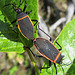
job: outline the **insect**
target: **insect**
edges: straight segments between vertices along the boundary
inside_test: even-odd
[[[42,56],[49,60],[49,66],[51,66],[51,62],[55,63],[54,64],[54,66],[56,70],[56,75],[57,75],[57,68],[56,63],[58,63],[61,67],[63,72],[63,75],[64,75],[64,70],[62,66],[61,66],[63,57],[65,56],[60,54],[62,53],[59,51],[63,49],[62,48],[57,41],[58,39],[54,42],[61,48],[59,49],[58,50],[55,46],[55,44],[54,46],[52,42],[51,41],[51,37],[41,29],[39,28],[42,32],[46,34],[50,39],[48,40],[44,38],[37,38],[33,40],[34,47],[35,47],[41,56],[37,56],[37,57],[42,57]],[[71,64],[72,63],[70,63],[68,64],[62,64],[67,66]],[[34,56],[36,56],[35,54],[33,53]],[[47,68],[49,68],[48,66]],[[44,69],[43,67],[42,69]]]
[[[9,4],[4,6],[12,5],[14,10],[16,11],[17,15],[16,19],[17,17],[17,19],[10,23],[12,24],[16,22],[17,20],[18,25],[16,25],[13,29],[14,31],[17,26],[19,30],[24,37],[32,40],[35,38],[33,38],[34,34],[34,30],[32,21],[35,21],[34,27],[36,25],[38,21],[36,20],[31,20],[27,14],[29,14],[33,11],[31,10],[30,12],[26,11],[28,12],[24,12],[26,9],[27,5],[26,0],[25,1],[25,5],[23,11],[20,7],[23,2],[21,4],[21,0],[20,0],[20,4],[16,9],[16,4],[15,3],[13,4]]]
[[[16,27],[14,27],[13,31],[17,26],[18,26],[19,30],[24,37],[29,39],[32,40],[33,44],[40,54],[39,56],[36,55],[30,50],[34,56],[41,57],[43,56],[44,57],[50,61],[53,62],[56,70],[56,75],[57,75],[57,70],[56,63],[61,64],[62,64],[62,58],[65,56],[62,56],[60,51],[58,51],[62,49],[62,47],[58,44],[57,40],[56,42],[60,47],[60,49],[58,49],[52,44],[54,43],[50,43],[52,42],[48,40],[43,38],[34,38],[34,32],[35,34],[34,27],[32,22],[33,21],[37,22],[34,24],[35,26],[38,21],[37,20],[33,20],[31,21],[28,15],[26,14],[31,12],[32,11],[28,12],[24,13],[26,12],[24,12],[27,6],[28,5],[25,5],[23,10],[23,12],[21,8],[19,8],[21,4],[21,0],[20,0],[20,4],[18,8],[14,7],[17,5],[11,4],[7,4],[9,5],[13,5],[13,9],[17,12],[17,19],[12,22],[13,23],[17,21],[18,25],[16,25]],[[40,30],[45,33],[45,34],[51,38],[50,36],[46,34],[43,30],[39,28],[39,30]],[[25,4],[26,4],[26,0],[25,0]],[[63,73],[64,71],[62,67]]]
[[[62,68],[63,72],[63,75],[64,75],[64,70],[62,66],[60,65],[62,64],[62,60],[64,56],[60,54],[62,53],[59,51],[63,49],[62,48],[58,43],[56,39],[55,43],[61,48],[59,49],[58,50],[55,46],[55,44],[54,46],[52,42],[51,41],[51,37],[41,29],[38,27],[39,31],[40,30],[47,35],[50,39],[48,40],[44,38],[35,38],[32,40],[33,42],[34,47],[36,48],[40,55],[38,56],[33,53],[30,49],[29,47],[29,49],[35,57],[44,57],[49,60],[49,66],[51,66],[51,62],[55,63],[54,64],[54,66],[56,70],[56,75],[57,75],[57,70],[56,63],[58,63],[61,67]],[[47,68],[49,68],[48,66]],[[43,69],[43,68],[42,67],[42,69]]]
[[[42,38],[36,38],[33,42],[36,49],[38,50],[41,55],[50,61],[52,61],[49,63],[53,62],[56,70],[56,75],[57,75],[57,70],[56,63],[61,64],[62,64],[62,58],[65,56],[62,56],[60,51],[58,51],[62,49],[63,48],[57,43],[57,42],[56,40],[57,45],[59,45],[60,47],[60,49],[58,49],[54,46],[52,42],[46,39]],[[62,67],[63,73],[64,71]]]

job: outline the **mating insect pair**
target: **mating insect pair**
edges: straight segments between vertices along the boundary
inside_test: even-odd
[[[21,8],[19,8],[22,3],[20,3],[19,7],[17,8],[16,9],[16,5],[12,4],[7,4],[9,5],[13,5],[13,9],[17,12],[17,19],[16,20],[11,23],[13,23],[17,21],[18,25],[16,25],[16,27],[14,27],[13,31],[17,26],[18,26],[19,30],[24,37],[28,39],[32,40],[33,44],[37,50],[38,50],[41,55],[37,57],[42,57],[42,56],[49,60],[51,62],[53,62],[56,70],[56,75],[57,75],[57,70],[56,63],[57,63],[61,66],[62,62],[62,58],[65,56],[62,56],[60,51],[62,48],[58,43],[56,39],[57,46],[58,44],[60,47],[60,49],[57,49],[53,44],[51,41],[51,37],[47,34],[41,29],[39,27],[39,31],[40,30],[46,34],[50,39],[50,41],[46,39],[42,38],[34,38],[34,34],[35,32],[34,28],[32,21],[35,21],[36,22],[34,25],[38,24],[37,23],[39,21],[35,20],[31,20],[27,14],[27,13],[31,13],[31,11],[29,12],[24,13],[26,12],[24,12],[27,6],[26,1],[27,0],[25,0],[25,4],[26,4],[24,7],[23,12]],[[30,50],[35,57],[36,55]],[[61,67],[62,68],[63,72],[64,72],[63,68]],[[19,1],[21,2],[21,0]],[[7,6],[6,4],[5,6]],[[62,74],[64,75],[64,73]]]

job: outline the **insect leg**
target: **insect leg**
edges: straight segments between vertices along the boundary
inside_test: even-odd
[[[16,21],[15,19],[12,23],[11,21],[11,24],[15,23]]]
[[[27,6],[26,0],[25,1],[25,5],[23,11],[24,12]]]
[[[51,65],[51,61],[49,61],[49,68]]]
[[[51,61],[49,61],[49,66],[45,67],[40,68],[42,69],[46,69],[50,68],[51,65]]]
[[[57,50],[62,50],[62,48],[57,41],[58,39],[54,42],[61,48]]]
[[[33,11],[31,10],[32,11],[27,11],[24,13],[29,14]]]
[[[18,7],[19,9],[20,5],[24,4],[22,3],[24,2],[21,3],[21,0],[20,1],[20,3]],[[24,1],[25,0],[23,0],[23,1]],[[25,3],[26,3],[26,2],[25,1]]]
[[[12,30],[14,31],[17,27],[19,25],[16,25]],[[11,24],[15,23],[16,21],[15,19],[12,23],[11,21]]]
[[[17,24],[12,30],[15,32],[14,30],[19,26]]]
[[[34,26],[39,22],[36,20],[31,20],[35,22]]]
[[[44,57],[40,55],[36,55],[30,50],[32,49],[29,49],[35,58],[36,57]]]
[[[54,62],[54,66],[56,70],[56,75],[57,75],[57,68],[55,63]]]
[[[14,30],[19,26],[17,25],[12,29],[17,35],[18,37],[18,33]],[[15,23],[16,21],[15,19],[12,23],[11,21],[11,24]]]
[[[25,1],[25,5],[23,11],[23,13],[26,9],[27,5],[26,0]],[[29,13],[29,11],[26,11],[26,14],[30,14],[32,11],[32,9]]]
[[[60,65],[62,69],[63,73],[63,75],[64,75],[64,70],[62,66]]]
[[[24,47],[31,51],[31,53],[32,53],[34,57],[44,57],[40,55],[35,55],[29,47],[22,46]]]
[[[48,36],[50,39],[49,39],[51,42],[51,38],[50,35],[49,35],[40,28],[38,24],[38,29]]]
[[[19,25],[16,25],[12,30],[14,31],[17,27]],[[15,19],[12,23],[11,21],[11,24],[15,23],[16,21]]]

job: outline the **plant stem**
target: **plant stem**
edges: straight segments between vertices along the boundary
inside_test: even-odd
[[[30,58],[33,65],[35,69],[36,75],[40,75],[39,71],[37,67],[34,59],[33,58],[31,53],[29,49],[26,49],[27,52]],[[25,49],[25,48],[24,47],[24,49]]]

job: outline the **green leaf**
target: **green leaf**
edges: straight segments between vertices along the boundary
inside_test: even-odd
[[[11,74],[9,75],[16,75],[14,74],[18,69],[17,65],[16,67],[15,65],[13,68],[12,66],[12,70],[11,68],[9,73]]]
[[[33,45],[31,41],[32,40],[27,39],[24,37],[22,35],[18,29],[18,28],[14,31],[17,31],[18,35],[18,36],[17,38],[17,34],[12,31],[13,27],[18,23],[14,23],[12,26],[11,21],[12,23],[15,19],[16,21],[16,15],[17,15],[15,11],[14,10],[12,5],[8,5],[8,4],[12,4],[16,1],[17,6],[15,7],[18,7],[20,3],[20,0],[0,0],[0,52],[15,52],[22,53],[26,50],[23,49],[23,45],[25,45],[29,47],[31,47]],[[27,4],[27,9],[26,7],[25,13],[27,11],[31,11],[32,10],[31,14],[29,14],[30,19],[37,20],[38,20],[38,0],[33,1],[35,0],[26,0]],[[25,0],[21,0],[21,4],[23,1],[23,4],[19,7],[23,10],[25,4]],[[37,26],[34,27],[36,32],[37,32],[37,28],[36,30]],[[34,37],[38,36],[37,35],[37,33],[35,33]],[[7,5],[9,6],[4,6]],[[34,25],[34,22],[33,23]]]
[[[75,69],[75,60],[74,59],[75,59],[75,19],[72,20],[72,21],[69,22],[64,28],[64,29],[61,31],[60,35],[58,36],[59,39],[58,39],[58,41],[57,41],[61,46],[62,47],[61,54],[64,55],[64,58],[63,58],[64,60],[62,60],[62,64],[61,64],[64,70],[64,72],[66,75],[75,75],[75,70],[74,69]],[[41,70],[41,74],[40,75],[56,75],[56,71],[54,65],[51,66],[49,69],[43,69]],[[63,75],[63,72],[59,64],[56,64],[57,65],[57,75]],[[46,60],[46,62],[45,62],[43,67],[45,67],[48,66],[49,63],[48,63],[48,60]],[[58,50],[60,47],[54,42],[54,45],[57,47]],[[67,64],[72,63],[70,65]],[[63,65],[63,64],[66,64],[66,65]],[[66,65],[68,65],[67,67]],[[74,62],[73,62],[74,61]]]

